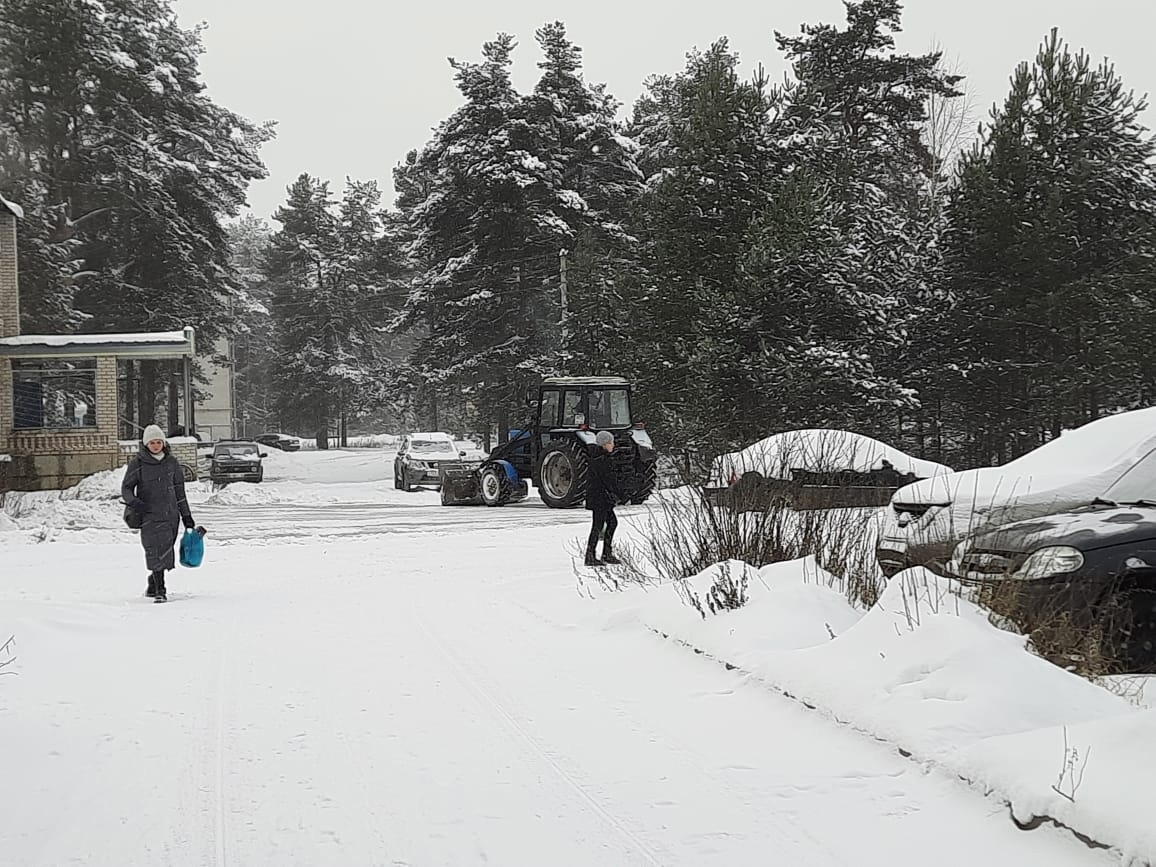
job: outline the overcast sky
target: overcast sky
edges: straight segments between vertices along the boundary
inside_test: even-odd
[[[461,103],[446,58],[478,59],[481,44],[500,30],[512,33],[520,44],[514,56],[514,83],[524,92],[532,89],[538,74],[534,30],[546,21],[563,20],[572,39],[584,49],[586,79],[605,83],[627,112],[648,75],[681,70],[687,50],[727,35],[749,73],[761,62],[776,79],[785,71],[773,39],[774,30],[795,34],[801,22],[844,22],[841,0],[664,0],[570,0],[321,0],[176,0],[183,25],[208,24],[202,70],[214,100],[253,120],[277,120],[278,136],[262,150],[270,179],[251,187],[251,212],[267,218],[284,199],[286,186],[303,170],[329,180],[339,193],[346,177],[379,180],[387,204],[393,203],[391,170],[408,150],[427,142],[432,128]],[[897,42],[901,50],[921,53],[937,42],[966,75],[978,117],[986,117],[992,103],[1006,97],[1009,76],[1018,62],[1034,57],[1040,41],[1054,25],[1073,46],[1085,48],[1095,59],[1110,57],[1127,85],[1140,94],[1156,91],[1156,0],[908,0]],[[1147,123],[1156,127],[1156,111],[1148,109]]]

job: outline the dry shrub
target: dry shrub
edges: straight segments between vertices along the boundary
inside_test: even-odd
[[[874,541],[878,516],[878,509],[843,509],[795,511],[785,498],[773,498],[756,509],[739,510],[688,486],[655,498],[649,503],[639,548],[630,558],[630,568],[651,583],[680,582],[717,564],[736,559],[757,568],[768,564],[813,556],[822,568],[836,577],[834,584],[856,604],[873,605],[882,589],[883,579],[874,558]],[[719,598],[729,597],[730,591],[724,587]]]
[[[1030,648],[1039,656],[1060,667],[1087,678],[1115,675],[1127,672],[1130,667],[1128,638],[1132,625],[1132,610],[1125,590],[1118,581],[1104,593],[1103,598],[1094,602],[1077,601],[1057,595],[1052,598],[1029,592],[1020,581],[1010,579],[987,582],[979,587],[976,601],[990,611],[993,624],[1028,636]]]

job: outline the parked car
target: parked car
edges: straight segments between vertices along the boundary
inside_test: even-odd
[[[301,440],[297,437],[281,433],[267,433],[254,437],[254,441],[260,444],[276,448],[282,451],[291,452],[299,451],[302,447]]]
[[[1006,465],[966,470],[933,477],[898,489],[892,496],[881,527],[876,550],[877,561],[884,573],[890,576],[910,566],[923,565],[941,573],[956,546],[965,536],[1018,521],[1028,520],[1086,505],[1104,492],[1156,444],[1156,408],[1146,408],[1103,418],[1064,434]]]
[[[230,440],[217,442],[213,451],[210,468],[210,480],[218,485],[236,481],[259,483],[263,481],[263,472],[262,459],[268,456],[254,441]]]
[[[945,571],[969,584],[1013,585],[1018,624],[1028,632],[1062,617],[1082,632],[1103,621],[1097,615],[1104,612],[1116,621],[1122,635],[1112,636],[1132,671],[1156,670],[1156,448],[1123,474],[1104,494],[1085,506],[1035,519],[1016,522],[968,537],[956,547]]]
[[[446,464],[459,464],[464,456],[449,433],[441,432],[418,432],[403,436],[394,461],[394,487],[409,492],[416,486],[431,484],[441,489],[441,467]]]

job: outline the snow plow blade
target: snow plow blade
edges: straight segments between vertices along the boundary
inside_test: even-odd
[[[460,467],[447,467],[443,469],[441,483],[441,502],[442,506],[483,505],[477,469],[462,466]]]

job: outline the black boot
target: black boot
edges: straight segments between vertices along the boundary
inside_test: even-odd
[[[585,558],[584,565],[589,566],[601,566],[605,564],[596,557],[596,546],[592,544],[587,547]]]
[[[612,540],[607,538],[604,543],[603,547],[602,560],[603,563],[611,565],[617,565],[621,564],[621,560],[616,557],[612,551]]]
[[[165,585],[164,572],[162,571],[153,572],[156,592],[154,602],[159,603],[167,602],[167,593]]]
[[[155,573],[150,573],[148,577],[146,593],[146,597],[155,597],[156,591]]]

